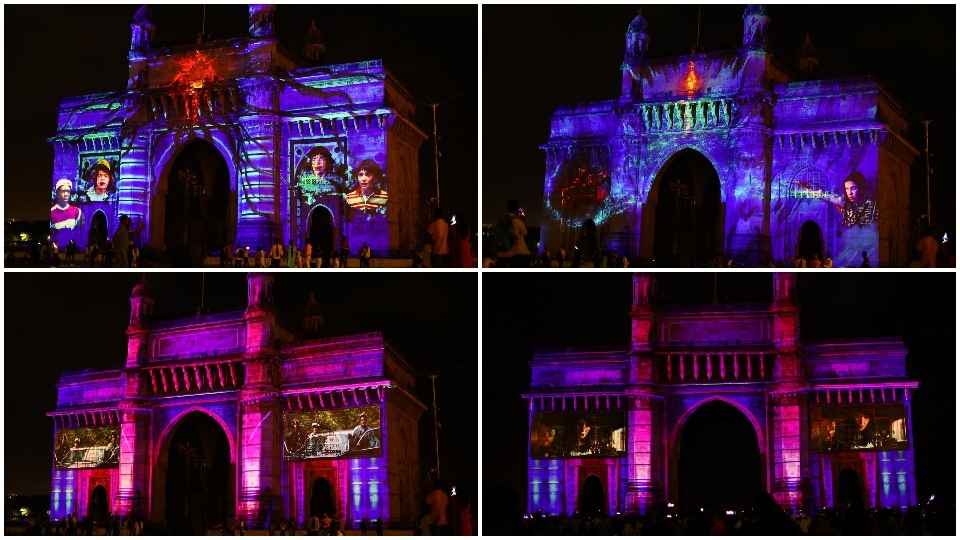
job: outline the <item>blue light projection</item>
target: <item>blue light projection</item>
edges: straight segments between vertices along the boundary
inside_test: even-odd
[[[682,152],[689,148],[709,158],[715,171],[696,174],[718,177],[722,189],[711,203],[724,205],[715,222],[697,224],[699,234],[718,239],[716,250],[750,266],[764,261],[790,264],[794,258],[824,260],[829,253],[837,267],[879,266],[905,266],[910,252],[907,223],[909,194],[902,181],[880,181],[884,178],[909,178],[909,166],[919,153],[906,143],[905,120],[895,112],[903,109],[870,77],[828,80],[798,80],[796,73],[767,52],[768,17],[760,5],[746,8],[742,48],[663,58],[649,57],[649,22],[640,14],[628,26],[620,99],[557,108],[551,120],[549,140],[540,147],[547,154],[540,245],[555,251],[560,245],[575,245],[581,228],[590,220],[598,228],[598,250],[619,249],[634,260],[649,264],[661,255],[654,246],[673,243],[671,239],[654,241],[654,235],[683,235],[686,231],[657,223],[685,210],[658,211],[666,202],[656,196],[660,184],[674,180],[666,174],[675,161],[683,163]],[[794,177],[812,169],[823,176],[822,204],[796,204]],[[696,261],[714,256],[706,247],[682,246],[673,260]],[[862,180],[858,199],[844,203],[845,183],[852,175]],[[585,194],[589,179],[601,178],[605,189]],[[881,107],[890,117],[880,119],[876,113]]]

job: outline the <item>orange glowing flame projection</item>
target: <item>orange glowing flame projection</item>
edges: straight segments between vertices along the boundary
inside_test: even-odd
[[[695,72],[694,67],[694,62],[690,60],[689,65],[689,70],[685,80],[685,85],[687,93],[688,99],[691,99],[698,86],[699,80]]]
[[[214,60],[209,58],[201,52],[196,51],[194,57],[190,57],[174,62],[182,68],[179,73],[175,76],[172,82],[175,84],[180,83],[189,85],[192,89],[199,89],[203,87],[205,82],[216,80],[216,71],[214,68]]]

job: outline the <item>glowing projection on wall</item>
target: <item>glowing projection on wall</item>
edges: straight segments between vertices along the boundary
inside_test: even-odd
[[[303,460],[323,458],[380,457],[382,453],[381,442],[381,423],[380,406],[366,406],[364,407],[307,412],[288,413],[284,415],[284,458],[290,460]]]
[[[345,197],[347,205],[356,212],[368,215],[385,215],[388,201],[388,194],[386,188],[386,174],[374,159],[363,159],[353,170],[351,176],[353,180],[352,189]]]
[[[78,182],[77,189],[75,195],[77,202],[81,203],[94,202],[111,202],[116,200],[116,194],[119,169],[119,161],[118,156],[87,156],[81,155],[80,162],[79,176],[82,180]]]
[[[587,413],[568,412],[570,413],[534,413],[530,433],[530,457],[536,459],[567,457],[621,457],[625,455],[626,447],[626,424],[624,414],[619,412]]]
[[[294,187],[299,188],[307,205],[313,205],[323,196],[345,196],[348,188],[347,175],[347,166],[342,158],[338,161],[333,155],[344,155],[343,146],[335,141],[333,143],[317,144],[310,146],[300,146],[294,149],[294,154],[299,157],[296,167]]]
[[[826,452],[855,451],[909,450],[907,422],[903,404],[888,404],[890,405],[814,407],[811,414],[811,437],[813,448]]]
[[[119,427],[92,427],[88,428],[62,429],[57,432],[54,454],[55,469],[102,468],[100,467],[113,468],[119,466]]]
[[[618,208],[614,200],[610,195],[611,185],[611,176],[608,168],[603,166],[576,165],[570,162],[566,162],[558,168],[555,178],[556,189],[545,198],[545,211],[564,226],[579,227],[586,219],[592,219],[596,225],[601,225],[612,216],[623,212],[625,208]]]

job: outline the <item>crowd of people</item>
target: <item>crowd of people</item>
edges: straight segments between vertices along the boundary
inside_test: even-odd
[[[910,507],[905,510],[885,508],[866,508],[852,504],[842,508],[824,508],[814,513],[799,512],[795,513],[782,509],[769,493],[760,493],[749,510],[714,510],[696,508],[687,512],[679,512],[671,505],[664,505],[646,514],[601,514],[585,515],[575,512],[569,516],[549,515],[539,512],[508,519],[506,515],[497,515],[496,508],[484,521],[484,534],[496,535],[593,536],[715,536],[732,535],[755,536],[809,535],[824,536],[898,536],[955,535],[955,511],[951,505],[928,504]]]

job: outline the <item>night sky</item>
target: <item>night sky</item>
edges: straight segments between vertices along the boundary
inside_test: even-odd
[[[528,446],[527,405],[520,396],[530,388],[530,362],[534,350],[573,347],[629,348],[632,274],[617,272],[591,273],[552,272],[546,273],[483,274],[483,449],[484,466],[482,476],[486,512],[522,511],[525,505],[525,487]],[[902,336],[907,348],[907,374],[922,384],[913,397],[913,430],[919,498],[926,499],[932,493],[954,501],[956,487],[955,476],[956,424],[955,321],[956,273],[946,272],[920,274],[834,271],[827,273],[804,272],[798,276],[797,291],[801,314],[801,337],[805,340],[844,338]],[[719,298],[759,299],[771,297],[771,275],[767,272],[706,273],[667,273],[658,275],[659,291],[678,301],[712,298],[715,277]],[[729,454],[718,456],[717,463],[742,463],[741,454],[756,454],[756,445],[748,436],[723,438]],[[738,433],[736,424],[744,421],[721,412],[715,416],[693,416],[715,432]],[[730,499],[738,490],[723,484],[704,488],[704,500]],[[704,429],[697,444],[723,446]]]
[[[416,100],[435,103],[463,94],[437,107],[437,129],[440,139],[440,195],[442,206],[472,215],[477,207],[477,184],[474,175],[477,152],[478,54],[477,5],[438,6],[432,5],[383,6],[329,4],[321,5],[277,5],[274,19],[276,36],[298,51],[313,19],[326,43],[325,64],[382,59],[387,69],[404,84]],[[4,45],[17,53],[4,56],[4,69],[9,76],[5,89],[5,171],[6,181],[4,210],[6,219],[48,220],[53,179],[53,146],[45,141],[55,133],[58,107],[64,97],[126,90],[131,33],[130,24],[138,5],[110,5],[82,6],[4,5]],[[203,5],[151,5],[156,28],[154,43],[194,37],[204,29]],[[206,35],[246,32],[248,14],[246,5],[206,5]],[[433,139],[426,139],[420,149],[421,197],[425,200],[436,195]],[[416,124],[429,137],[433,130],[432,107],[418,105]]]
[[[477,273],[439,273],[345,272],[276,274],[274,291],[279,313],[296,322],[312,291],[324,310],[326,321],[321,337],[378,331],[417,369],[417,396],[427,408],[420,420],[421,465],[428,469],[435,461],[430,380],[425,373],[444,373],[435,379],[439,411],[441,474],[457,481],[460,489],[476,493],[478,449],[476,422],[478,412],[477,303]],[[45,415],[56,408],[56,384],[62,371],[104,367],[115,368],[125,365],[130,293],[142,275],[128,272],[4,272],[4,439],[4,492],[30,495],[50,493],[54,421]],[[155,297],[155,319],[192,315],[201,304],[215,312],[243,309],[246,302],[246,274],[233,272],[179,273],[148,273]]]
[[[548,142],[550,117],[559,105],[619,98],[626,29],[637,13],[637,5],[566,5],[536,6],[484,5],[483,84],[483,222],[492,224],[505,210],[506,200],[516,197],[524,207],[530,223],[540,223],[546,158],[538,146]],[[926,187],[923,125],[918,118],[935,119],[930,125],[932,216],[950,231],[955,230],[955,85],[956,5],[864,5],[768,5],[770,52],[791,63],[808,32],[820,58],[819,78],[838,78],[874,74],[899,100],[910,117],[910,143],[921,153],[912,166],[911,220],[926,212]],[[698,5],[643,5],[643,15],[649,23],[651,57],[686,55],[697,39]],[[703,5],[700,14],[699,43],[708,50],[739,48],[742,38],[744,5]]]

